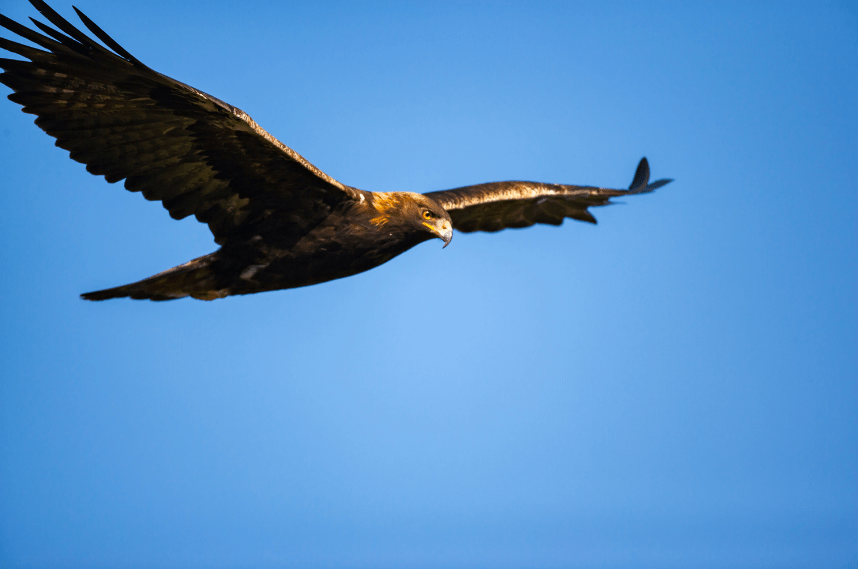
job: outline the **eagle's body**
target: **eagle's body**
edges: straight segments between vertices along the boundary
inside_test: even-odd
[[[441,238],[448,245],[454,228],[463,232],[492,231],[541,223],[560,225],[566,217],[595,223],[587,207],[607,205],[611,197],[650,192],[671,180],[649,183],[649,166],[642,158],[629,190],[529,182],[499,182],[424,194],[367,192],[337,182],[265,131],[240,109],[146,67],[79,11],[82,22],[109,50],[67,22],[41,0],[29,0],[58,30],[33,20],[43,35],[0,15],[0,25],[43,48],[38,49],[0,38],[0,47],[30,61],[0,59],[0,81],[14,90],[9,99],[24,106],[23,111],[37,115],[36,123],[92,173],[104,176],[109,183],[125,180],[126,189],[141,193],[149,200],[159,200],[176,220],[191,215],[208,225],[220,250],[136,283],[81,295],[89,301],[120,297],[157,300],[192,297],[205,300],[316,284],[370,270],[428,239]]]
[[[410,206],[418,200],[429,202],[424,196],[402,192],[384,194],[359,191],[364,199],[343,204],[335,209],[318,225],[311,228],[297,240],[258,235],[236,242],[230,241],[217,251],[136,283],[83,295],[87,300],[102,300],[119,297],[144,298],[155,300],[166,300],[188,296],[205,300],[212,300],[230,295],[245,294],[306,286],[346,277],[377,267],[414,246],[433,237],[431,233],[401,221],[409,218],[400,214],[401,208]]]

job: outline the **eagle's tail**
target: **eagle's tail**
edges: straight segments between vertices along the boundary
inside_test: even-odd
[[[123,286],[81,294],[82,299],[93,301],[98,301],[116,298],[129,297],[133,299],[146,299],[156,301],[172,300],[189,296],[203,300],[212,300],[226,296],[226,291],[216,290],[216,280],[212,265],[215,260],[214,253],[193,260],[165,271],[143,280]]]

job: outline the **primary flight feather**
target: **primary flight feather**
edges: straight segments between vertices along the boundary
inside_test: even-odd
[[[161,202],[175,220],[192,215],[208,226],[221,249],[138,282],[82,295],[87,301],[124,297],[165,301],[189,296],[203,300],[311,285],[372,269],[428,239],[439,238],[449,245],[453,232],[493,231],[542,224],[560,225],[566,217],[596,223],[587,207],[607,205],[611,197],[651,192],[672,180],[649,181],[649,164],[642,158],[628,190],[516,181],[491,183],[423,194],[407,192],[373,193],[339,183],[262,129],[242,110],[153,70],[136,59],[75,7],[83,24],[104,46],[73,26],[41,0],[29,1],[56,29],[31,18],[40,33],[0,15],[0,26],[37,45],[41,50],[0,37],[0,47],[28,60],[0,59],[0,81],[14,91],[8,98],[22,105],[25,112],[37,115],[36,124],[90,171],[112,183],[125,179],[125,188]]]

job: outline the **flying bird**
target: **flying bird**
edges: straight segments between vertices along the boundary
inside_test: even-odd
[[[199,90],[157,72],[135,58],[75,7],[83,24],[103,45],[68,22],[41,0],[29,1],[55,28],[31,18],[39,32],[0,15],[0,25],[42,49],[0,38],[0,47],[25,59],[0,59],[0,81],[14,91],[7,97],[37,117],[35,123],[90,172],[114,183],[123,180],[126,189],[162,203],[175,220],[191,215],[209,226],[219,250],[137,282],[81,295],[86,301],[126,297],[159,301],[189,297],[204,300],[312,285],[349,276],[377,267],[420,243],[438,237],[448,246],[454,232],[495,231],[541,224],[560,225],[567,218],[596,223],[587,207],[608,205],[613,197],[648,193],[672,181],[664,178],[650,184],[647,158],[641,159],[628,190],[519,181],[496,182],[427,193],[365,191],[337,182],[267,132],[241,110]]]

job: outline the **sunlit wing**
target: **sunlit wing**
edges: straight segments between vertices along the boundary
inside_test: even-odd
[[[522,228],[538,224],[561,225],[566,217],[596,224],[595,219],[587,208],[608,205],[613,197],[649,193],[673,180],[664,179],[649,183],[649,168],[647,160],[642,158],[629,189],[623,190],[582,186],[516,181],[490,183],[426,193],[449,212],[455,229],[464,232],[484,231],[493,232],[508,228]]]
[[[358,198],[357,191],[334,180],[258,126],[246,113],[209,95],[148,68],[75,8],[83,23],[109,50],[80,31],[40,0],[30,1],[57,29],[33,20],[42,34],[0,15],[0,25],[44,49],[38,49],[0,38],[0,47],[30,61],[0,59],[0,81],[15,91],[8,98],[22,105],[25,112],[37,115],[36,124],[57,140],[56,145],[69,151],[72,159],[86,164],[88,171],[113,183],[124,179],[127,190],[142,193],[146,199],[161,201],[173,218],[180,219],[193,214],[200,221],[208,224],[218,244],[260,234],[292,242],[313,227],[341,202]]]

